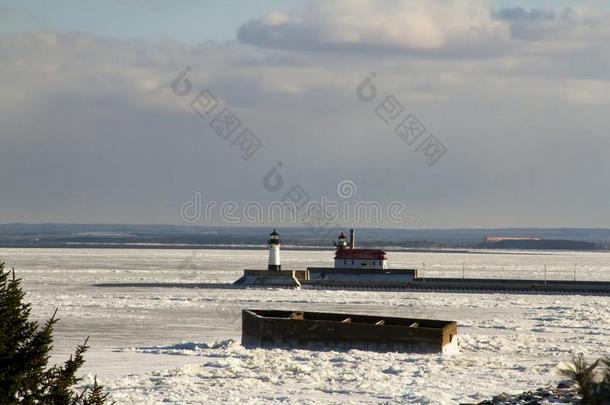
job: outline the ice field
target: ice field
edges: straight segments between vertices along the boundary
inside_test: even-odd
[[[603,296],[355,291],[181,289],[175,288],[116,288],[92,286],[97,283],[130,282],[214,282],[235,280],[244,268],[266,268],[266,250],[77,249],[0,249],[0,258],[22,278],[36,318],[47,319],[57,306],[60,319],[56,329],[53,361],[63,361],[86,336],[90,337],[84,373],[96,374],[117,403],[338,403],[472,403],[502,392],[520,392],[559,382],[557,365],[579,351],[591,356],[610,355],[610,297]],[[276,350],[247,350],[239,347],[241,307],[346,311],[457,320],[461,353],[454,355],[422,355],[355,351],[343,352],[320,352]],[[610,280],[610,253],[544,252],[423,253],[389,252],[390,267],[424,267],[426,276],[506,277],[543,278],[545,265],[548,279]],[[282,251],[282,267],[295,269],[332,264],[332,251]]]

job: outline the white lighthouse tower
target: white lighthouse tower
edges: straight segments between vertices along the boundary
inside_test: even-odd
[[[272,233],[270,234],[270,238],[268,242],[270,247],[269,253],[268,270],[273,271],[277,271],[281,270],[280,257],[280,242],[279,235],[275,229],[274,229]]]

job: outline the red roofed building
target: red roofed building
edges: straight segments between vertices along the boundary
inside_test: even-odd
[[[353,230],[351,229],[349,247],[345,236],[342,232],[335,243],[337,247],[334,259],[335,259],[335,268],[363,269],[367,268],[378,269],[388,269],[386,253],[384,251],[377,249],[355,249],[355,238]]]

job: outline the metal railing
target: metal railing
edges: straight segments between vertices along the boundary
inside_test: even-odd
[[[545,281],[605,281],[610,282],[610,269],[599,266],[587,266],[578,264],[564,265],[508,265],[477,265],[464,262],[455,265],[423,263],[416,267],[418,271],[418,277],[422,279],[431,278],[474,279],[523,279]]]

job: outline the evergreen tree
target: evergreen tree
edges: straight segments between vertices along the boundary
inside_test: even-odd
[[[4,263],[0,262],[0,404],[37,404],[97,405],[106,404],[108,394],[104,394],[100,385],[94,380],[93,386],[78,393],[71,388],[82,379],[76,377],[76,373],[84,362],[84,354],[88,348],[87,341],[77,347],[76,352],[61,366],[56,365],[47,368],[53,341],[53,328],[57,320],[56,313],[40,327],[38,323],[30,320],[31,306],[23,301],[25,294],[21,287],[21,281],[15,277],[14,271],[5,271]]]

